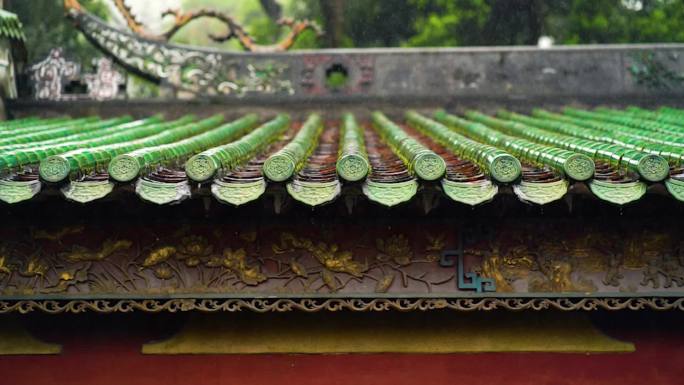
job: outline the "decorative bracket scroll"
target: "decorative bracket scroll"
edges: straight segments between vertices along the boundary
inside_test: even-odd
[[[563,311],[628,310],[684,310],[684,298],[668,297],[652,297],[630,298],[619,298],[417,298],[413,299],[405,298],[398,299],[388,298],[360,299],[291,299],[287,298],[273,299],[165,299],[73,300],[69,301],[39,300],[0,301],[0,314],[14,313],[25,314],[36,311],[52,314],[93,312],[98,313],[116,313],[147,312],[151,313],[168,312],[172,313],[193,311],[210,312],[232,312],[251,311],[260,313],[297,311],[308,312],[335,311],[346,310],[358,312],[406,311],[426,311],[444,309],[459,311],[522,310],[533,310],[537,311],[552,309]]]
[[[477,272],[466,272],[464,266],[464,241],[462,236],[459,236],[458,250],[444,250],[440,261],[440,265],[445,266],[453,266],[453,257],[456,257],[457,261],[457,287],[461,290],[474,290],[478,293],[487,292],[496,292],[496,285],[493,279],[481,277]]]

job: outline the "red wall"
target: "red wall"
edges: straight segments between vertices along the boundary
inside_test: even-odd
[[[257,385],[272,384],[305,385],[331,384],[350,385],[371,384],[375,385],[490,384],[522,385],[532,384],[633,385],[684,384],[684,334],[681,327],[684,317],[678,313],[596,313],[592,316],[595,323],[609,335],[636,343],[636,353],[586,355],[582,354],[510,353],[427,355],[377,354],[369,355],[247,355],[147,356],[140,353],[141,343],[166,336],[182,323],[184,315],[66,315],[56,316],[34,315],[22,318],[29,328],[46,340],[63,343],[63,354],[58,356],[17,356],[0,358],[0,385],[31,385],[54,384],[85,385],[120,385],[153,384],[178,385],[223,384]]]

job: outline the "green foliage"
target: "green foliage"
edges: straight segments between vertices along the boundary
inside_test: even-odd
[[[409,1],[363,0],[347,0],[345,4],[344,25],[350,46],[363,47],[397,46],[401,45],[415,34],[414,27],[416,11],[414,4]]]
[[[408,39],[406,46],[492,45],[535,44],[541,35],[551,36],[560,44],[623,43],[654,42],[684,42],[684,2],[676,0],[454,0],[411,0],[416,6],[415,36]]]
[[[416,34],[408,39],[405,45],[410,46],[455,46],[462,45],[483,44],[480,33],[486,25],[490,11],[490,7],[485,0],[411,0],[419,14],[416,18],[414,26]]]
[[[626,43],[649,42],[679,42],[684,41],[684,2],[673,0],[578,0],[570,1],[566,0],[561,2],[553,9],[554,13],[549,16],[549,33],[554,36],[562,43]]]
[[[637,54],[632,54],[632,63],[629,68],[632,77],[636,80],[637,84],[644,85],[651,89],[668,89],[677,87],[684,83],[684,76],[673,71],[663,61],[659,60],[653,52],[642,52]],[[677,59],[676,55],[668,55],[666,58],[675,63]]]
[[[255,39],[258,44],[265,45],[273,44],[283,38],[289,30],[278,25],[268,15],[257,0],[248,1],[230,2],[223,0],[183,0],[183,10],[190,11],[204,8],[218,10],[232,16]],[[188,26],[184,28],[173,38],[173,42],[185,44],[218,47],[226,49],[243,50],[239,43],[234,39],[224,42],[216,42],[211,39],[208,34],[220,35],[226,32],[226,25],[219,21],[205,18],[191,22]],[[316,37],[312,31],[306,31],[300,36],[295,45],[294,49],[317,48]],[[308,13],[313,10],[298,7],[302,1],[281,1],[286,16]]]
[[[304,19],[308,18],[317,22],[321,25],[325,25],[319,5],[318,0],[287,0],[279,2],[283,5],[284,15],[298,19]],[[314,49],[323,47],[322,41],[313,31],[307,31],[300,35],[291,49]]]
[[[382,46],[443,46],[536,44],[539,37],[543,35],[551,36],[560,44],[663,42],[684,42],[684,1],[678,0],[402,0],[345,0],[344,17],[344,27],[343,46],[365,47]],[[300,5],[298,16],[315,18],[320,21],[326,31],[330,31],[326,19],[322,17],[318,3],[325,0],[291,0]]]
[[[126,89],[126,93],[129,98],[133,99],[137,99],[154,98],[159,96],[160,91],[158,85],[142,77],[135,74],[136,73],[129,72],[127,75]]]
[[[264,32],[257,28],[267,23],[263,19],[267,20],[267,16],[261,10],[257,1],[227,2],[223,0],[184,0],[181,8],[185,11],[191,11],[205,8],[227,13],[232,16],[239,22],[246,27],[246,30],[258,39],[263,38]],[[217,20],[207,18],[203,18],[192,22],[182,29],[173,37],[172,41],[176,43],[214,47],[226,49],[243,50],[235,39],[222,43],[216,42],[209,38],[209,34],[222,35],[227,31],[225,24]]]
[[[284,16],[298,19],[309,18],[319,22],[328,35],[337,34],[332,40],[342,47],[501,45],[535,44],[541,35],[551,36],[560,44],[663,42],[684,42],[684,1],[678,0],[343,0],[340,17],[336,18],[322,11],[329,0],[277,0]],[[40,6],[29,0],[10,0],[7,8],[19,16],[25,27],[30,63],[44,58],[52,47],[63,46],[69,55],[85,64],[99,54],[71,24],[64,16],[62,0],[40,0]],[[231,14],[261,44],[271,44],[283,38],[288,30],[277,25],[258,1],[194,0],[183,0],[182,8],[189,11],[204,8],[214,9]],[[243,50],[235,40],[218,44],[208,37],[209,33],[220,34],[225,32],[225,25],[215,20],[203,19],[191,23],[173,38],[178,43]],[[296,42],[293,49],[319,48],[326,45],[326,40],[321,40],[311,31],[305,31]],[[107,19],[109,9],[104,0],[80,0],[89,11]]]
[[[348,82],[348,77],[346,73],[339,71],[334,71],[329,73],[326,77],[326,86],[331,89],[336,90],[343,88]]]
[[[73,26],[71,22],[66,18],[63,6],[63,0],[41,0],[40,2],[23,0],[11,0],[6,8],[10,11],[16,13],[24,25],[24,30],[26,37],[26,45],[28,52],[28,62],[32,63],[44,59],[51,49],[57,47],[63,47],[69,57],[84,64],[91,64],[93,58],[101,56],[98,50],[91,45]],[[106,20],[108,13],[103,0],[80,0],[81,4],[91,12]]]

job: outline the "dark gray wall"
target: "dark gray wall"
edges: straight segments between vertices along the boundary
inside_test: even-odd
[[[269,94],[251,92],[244,96],[230,95],[181,100],[174,98],[162,100],[96,102],[90,101],[60,102],[10,101],[8,111],[13,115],[68,113],[73,115],[99,113],[105,116],[125,112],[141,115],[162,110],[174,115],[189,112],[202,114],[220,112],[237,114],[245,109],[262,108],[269,111],[286,110],[291,112],[318,109],[336,113],[348,109],[362,112],[374,108],[381,108],[393,111],[410,107],[421,108],[447,107],[453,109],[477,107],[485,110],[506,107],[524,111],[534,106],[556,107],[569,104],[593,106],[601,104],[618,106],[636,104],[644,106],[663,105],[683,106],[684,82],[677,77],[684,77],[684,44],[656,45],[577,46],[542,49],[531,47],[422,49],[365,49],[301,51],[267,55],[249,54],[226,54],[231,62],[239,62],[241,67],[249,65],[277,64],[284,69],[279,78],[290,82],[293,92]],[[346,88],[338,90],[327,88],[325,81],[326,71],[334,66],[343,66],[349,75]]]

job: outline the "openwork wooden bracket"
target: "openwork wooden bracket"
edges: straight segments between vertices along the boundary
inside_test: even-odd
[[[458,311],[521,310],[551,310],[574,311],[617,310],[684,310],[684,298],[654,297],[652,298],[461,298],[449,299],[443,298],[359,299],[155,299],[135,300],[131,299],[113,300],[73,300],[69,301],[39,300],[0,301],[0,314],[11,313],[25,314],[37,311],[53,314],[94,312],[98,313],[161,312],[180,312],[191,311],[214,312],[232,312],[251,311],[261,313],[298,311],[311,312],[347,310],[361,312],[400,311],[424,311],[446,309]]]

